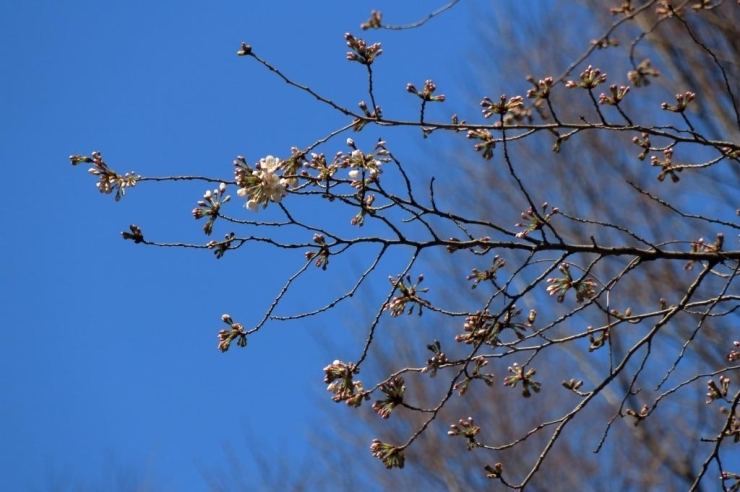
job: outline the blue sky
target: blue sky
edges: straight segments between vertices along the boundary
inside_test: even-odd
[[[244,467],[255,469],[248,452],[265,446],[297,459],[311,454],[304,441],[308,425],[323,416],[330,402],[322,387],[322,368],[338,355],[317,342],[316,330],[339,347],[354,336],[336,325],[337,318],[270,326],[251,339],[248,349],[221,354],[216,347],[221,314],[228,312],[248,326],[259,318],[284,281],[302,262],[258,246],[216,261],[210,252],[140,248],[119,238],[130,223],[139,224],[148,238],[164,241],[205,241],[190,212],[207,187],[200,184],[141,184],[118,203],[96,192],[93,177],[69,165],[68,156],[99,150],[114,169],[152,176],[195,173],[230,178],[234,156],[243,155],[251,162],[270,154],[286,157],[292,145],[303,147],[344,122],[340,117],[284,84],[251,60],[235,56],[242,40],[293,78],[352,107],[366,96],[363,68],[345,61],[344,31],[361,34],[358,27],[372,9],[381,9],[390,23],[413,22],[444,1],[423,6],[389,1],[265,2],[100,2],[80,0],[73,2],[5,2],[0,8],[4,97],[0,143],[8,197],[0,263],[4,295],[0,308],[0,407],[1,423],[0,476],[7,491],[112,487],[110,477],[127,471],[162,490],[206,490],[203,474],[224,467],[224,445],[245,456]],[[414,114],[415,105],[403,88],[433,78],[443,93],[462,87],[457,78],[473,35],[460,27],[471,22],[471,14],[462,4],[416,31],[368,33],[368,39],[383,41],[385,52],[376,68],[382,103],[388,114]],[[296,295],[295,309],[312,306],[310,285]],[[409,131],[406,146],[396,145],[394,151],[416,152],[419,139]],[[336,288],[340,278],[315,275],[315,285]],[[371,145],[380,134],[374,129],[357,137],[359,145]],[[238,201],[231,206],[231,215],[247,214]],[[344,150],[342,137],[324,152]],[[214,238],[229,230],[217,227]]]

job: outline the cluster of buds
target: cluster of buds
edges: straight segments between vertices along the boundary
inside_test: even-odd
[[[365,119],[359,117],[353,120],[353,130],[357,132],[361,131],[364,127],[370,120],[374,120],[382,118],[382,109],[377,105],[373,108],[373,112],[369,110],[366,103],[364,101],[360,101],[358,104],[359,109],[364,113]]]
[[[445,95],[433,95],[436,89],[436,86],[432,80],[426,80],[424,84],[423,90],[419,91],[412,83],[408,83],[406,87],[407,92],[415,94],[424,101],[440,102],[444,102],[446,98]]]
[[[137,244],[141,243],[145,241],[143,234],[141,230],[137,225],[131,224],[129,227],[131,232],[122,231],[121,233],[124,240],[133,240]]]
[[[649,414],[649,408],[645,403],[639,412],[631,409],[626,409],[625,412],[628,415],[635,418],[634,426],[640,425],[638,424],[643,421]]]
[[[609,36],[598,39],[594,39],[591,41],[591,45],[599,49],[605,49],[611,47],[616,47],[620,45],[620,41],[615,38],[609,38]]]
[[[642,133],[640,138],[636,136],[632,138],[632,142],[642,148],[642,152],[638,156],[638,160],[644,160],[648,154],[651,149],[651,144],[649,136],[647,133]]]
[[[532,327],[536,317],[536,311],[533,309],[529,311],[526,321],[517,321],[518,316],[523,312],[515,305],[511,305],[503,314],[500,318],[496,319],[491,315],[489,310],[479,311],[474,315],[467,317],[463,326],[464,333],[455,336],[455,341],[470,344],[484,343],[493,346],[499,345],[499,336],[504,330],[509,329],[513,331],[519,341],[523,339],[525,330]]]
[[[240,46],[240,50],[237,53],[238,56],[244,56],[251,55],[252,53],[252,47],[244,42],[242,42]]]
[[[200,219],[208,216],[208,220],[203,228],[206,235],[212,234],[213,225],[218,216],[221,205],[227,203],[232,198],[228,195],[225,195],[226,187],[226,183],[221,183],[218,189],[212,190],[207,190],[203,196],[203,200],[197,202],[198,207],[192,210],[192,214],[196,220]]]
[[[589,90],[594,88],[606,81],[607,77],[606,73],[601,73],[600,69],[594,68],[590,64],[580,75],[580,81],[576,81],[570,80],[566,82],[565,87],[568,88],[581,88]]]
[[[442,350],[440,342],[435,339],[433,344],[428,344],[427,349],[433,353],[433,356],[427,360],[426,365],[421,372],[424,373],[431,371],[431,377],[435,377],[439,368],[449,362],[449,360]]]
[[[448,436],[460,436],[466,438],[466,447],[469,451],[478,446],[475,436],[480,432],[480,427],[473,424],[473,418],[470,417],[466,420],[459,420],[457,424],[450,425],[450,430],[447,432]]]
[[[483,108],[482,113],[485,118],[490,118],[493,114],[503,115],[516,108],[519,108],[523,106],[523,98],[520,96],[515,96],[507,100],[506,94],[502,94],[500,97],[498,102],[495,102],[488,97],[484,97],[480,104]]]
[[[362,23],[360,27],[364,30],[373,29],[381,29],[382,12],[373,10],[370,17],[366,22]]]
[[[704,239],[700,238],[696,241],[691,241],[690,252],[693,253],[717,253],[721,251],[723,247],[724,237],[724,233],[718,233],[716,236],[716,240],[712,243],[706,243]],[[691,270],[696,260],[690,260],[684,265],[684,269]]]
[[[563,381],[561,384],[566,388],[578,394],[582,394],[579,391],[579,390],[583,384],[583,380],[577,380],[573,378],[571,378],[571,379],[567,381]]]
[[[691,101],[695,100],[695,93],[688,91],[683,94],[676,94],[676,105],[670,105],[664,102],[661,104],[661,108],[668,111],[680,113],[683,113]]]
[[[630,319],[632,312],[632,308],[628,306],[623,312],[613,308],[609,312],[611,315],[616,317],[621,320],[625,320],[631,323],[635,324],[639,322],[638,320]]]
[[[305,253],[305,257],[307,261],[315,260],[315,267],[321,267],[324,271],[328,267],[330,253],[329,251],[329,247],[326,243],[324,236],[316,232],[311,240],[321,248],[317,251],[310,251]]]
[[[212,249],[217,259],[219,259],[223,257],[226,251],[232,248],[232,244],[235,239],[235,235],[234,231],[229,233],[225,234],[223,241],[218,241],[212,240],[207,243],[208,249]]]
[[[424,280],[424,275],[420,274],[417,278],[417,282],[411,285],[411,276],[407,274],[405,277],[400,275],[396,278],[389,276],[388,280],[400,294],[384,305],[383,311],[389,310],[392,317],[400,316],[405,310],[407,305],[409,305],[408,314],[412,314],[415,306],[418,306],[418,314],[422,316],[422,310],[424,306],[429,306],[429,302],[418,296],[418,293],[426,293],[430,289],[426,288],[421,289],[418,287]]]
[[[574,289],[576,294],[576,300],[579,304],[586,299],[595,296],[595,291],[596,283],[593,279],[585,278],[574,280],[570,273],[568,263],[562,263],[558,266],[558,270],[564,275],[562,278],[548,278],[547,283],[551,284],[547,287],[547,291],[550,296],[557,294],[557,303],[563,302],[566,292],[571,289]]]
[[[657,177],[658,181],[663,181],[667,175],[670,175],[671,179],[674,183],[679,181],[680,177],[675,173],[682,172],[683,168],[672,163],[673,148],[668,148],[663,151],[664,157],[662,161],[655,156],[651,156],[651,166],[660,167],[661,171]]]
[[[709,404],[718,399],[726,400],[730,385],[731,382],[729,378],[721,374],[718,379],[719,379],[719,387],[714,380],[709,380],[707,384],[708,389],[707,396],[706,404]]]
[[[343,168],[350,168],[349,176],[352,181],[351,186],[358,189],[363,189],[370,183],[379,181],[379,175],[382,174],[382,167],[383,162],[387,162],[389,153],[385,146],[387,142],[380,140],[376,145],[372,153],[366,154],[357,148],[352,138],[347,138],[347,144],[352,150],[350,154],[339,154],[337,157],[341,159],[339,166]]]
[[[549,76],[538,80],[529,74],[525,79],[534,86],[526,92],[527,99],[534,99],[533,108],[538,111],[540,117],[544,120],[549,118],[549,114],[545,110],[545,106],[546,100],[549,105],[549,98],[554,82],[553,78]],[[531,123],[531,108],[527,109],[523,105],[513,109],[504,117],[504,124],[511,124],[512,120],[522,120],[526,117]]]
[[[488,309],[486,309],[466,318],[463,327],[464,334],[455,335],[455,341],[467,344],[475,344],[484,343],[493,346],[498,345],[499,338],[498,338],[501,328]]]
[[[504,381],[504,386],[515,388],[520,380],[522,384],[522,396],[528,398],[532,395],[532,391],[538,393],[541,388],[541,383],[534,381],[533,376],[537,373],[533,367],[525,371],[525,368],[516,363],[506,369],[513,375],[511,376],[507,376]]]
[[[495,147],[495,140],[491,132],[485,129],[472,129],[467,132],[466,138],[471,139],[477,139],[481,141],[481,143],[477,143],[474,148],[478,152],[482,152],[483,159],[490,160],[493,156],[493,151]]]
[[[359,367],[351,363],[345,363],[336,359],[333,363],[324,368],[325,375],[324,382],[328,384],[327,390],[333,393],[332,400],[336,402],[344,401],[350,406],[357,407],[361,404],[363,399],[368,400],[369,396],[364,390],[361,381],[353,381],[353,376],[359,373]]]
[[[375,200],[375,195],[371,194],[367,194],[364,198],[361,198],[361,208],[354,217],[350,221],[351,225],[360,227],[364,225],[365,216],[369,213],[372,215],[374,212],[372,208],[371,208]]]
[[[229,325],[230,329],[223,329],[219,331],[218,336],[219,341],[218,346],[219,350],[226,352],[229,348],[231,343],[235,338],[237,341],[237,345],[241,347],[245,347],[247,343],[246,332],[241,324],[234,322],[230,315],[224,314],[222,317],[222,321],[228,325]]]
[[[492,261],[492,266],[488,270],[480,271],[475,268],[472,269],[471,274],[466,277],[466,280],[473,280],[472,290],[476,288],[481,281],[493,281],[496,277],[497,271],[505,265],[505,260],[496,255],[495,255]]]
[[[372,409],[384,419],[388,419],[395,407],[403,402],[403,397],[405,390],[404,381],[403,377],[397,376],[379,385],[380,391],[385,394],[385,399],[375,401],[372,405]]]
[[[528,90],[525,97],[532,99],[548,99],[552,88],[554,83],[553,78],[549,76],[543,79],[537,80],[530,75],[526,77],[526,80],[531,83],[534,87]]]
[[[695,244],[696,249],[693,249],[694,245],[692,245],[692,251],[700,251],[708,253],[716,253],[722,250],[724,238],[724,233],[717,233],[715,243],[705,243],[701,237]]]
[[[553,216],[559,213],[559,209],[555,207],[548,212],[549,204],[546,202],[542,204],[542,214],[539,214],[531,207],[521,214],[521,219],[528,222],[527,223],[521,222],[515,224],[515,227],[526,227],[515,235],[518,238],[522,238],[537,230],[541,230],[549,221]]]
[[[609,339],[610,332],[609,328],[600,330],[598,336],[594,336],[594,331],[592,327],[588,325],[587,330],[590,344],[588,349],[590,353],[604,346],[607,340]]]
[[[310,169],[317,174],[313,177],[315,183],[328,183],[329,179],[335,174],[338,168],[344,154],[342,152],[338,152],[332,162],[329,164],[324,153],[311,153],[311,161],[307,161],[303,163],[304,169],[301,175],[308,176],[306,169]]]
[[[683,7],[674,7],[672,2],[665,0],[658,0],[657,5],[655,8],[655,12],[659,20],[662,20],[676,16],[683,17]]]
[[[347,60],[357,62],[364,65],[371,65],[377,57],[382,54],[381,43],[375,43],[368,46],[365,40],[355,38],[351,33],[346,33],[345,38],[347,41],[347,46],[353,51],[347,52]]]
[[[618,7],[610,8],[610,14],[612,15],[623,14],[628,15],[634,11],[634,6],[632,6],[632,0],[623,0],[622,4]]]
[[[737,360],[740,360],[740,353],[735,349],[740,348],[740,341],[734,341],[733,344],[735,348],[730,352],[727,356],[728,361],[733,362]]]
[[[487,479],[497,479],[501,477],[503,470],[503,463],[497,463],[492,466],[490,465],[484,465],[484,469],[487,473]]]
[[[648,86],[650,83],[649,77],[657,77],[660,75],[659,71],[652,67],[649,59],[646,59],[641,62],[632,70],[628,72],[627,76],[630,83],[636,87]]]
[[[630,86],[618,86],[615,84],[609,85],[610,95],[608,96],[603,93],[600,94],[599,99],[599,104],[618,106],[630,90]]]
[[[247,162],[243,156],[238,156],[233,162],[234,168],[234,176],[237,187],[242,188],[250,186],[256,183],[257,179],[253,175],[254,170]]]
[[[474,365],[472,373],[468,374],[466,370],[466,377],[464,378],[453,386],[453,391],[459,391],[459,396],[464,396],[468,388],[471,381],[478,379],[483,381],[489,387],[493,385],[494,379],[494,374],[481,373],[480,370],[488,364],[488,361],[482,356],[478,356],[473,359]]]
[[[371,444],[371,451],[374,457],[380,459],[387,469],[396,468],[404,468],[405,459],[403,451],[403,448],[397,447],[390,444],[384,443],[377,439],[374,439]]]
[[[105,163],[100,152],[94,151],[90,156],[74,155],[70,156],[71,165],[77,165],[83,163],[93,165],[88,172],[99,177],[96,186],[101,193],[106,194],[110,194],[115,191],[115,200],[119,201],[125,194],[127,187],[134,187],[140,176],[135,175],[133,171],[122,175],[118,174]]]

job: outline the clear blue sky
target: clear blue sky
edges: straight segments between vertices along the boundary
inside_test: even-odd
[[[226,311],[247,325],[256,322],[284,280],[302,261],[286,262],[283,255],[267,249],[243,249],[216,262],[210,252],[141,248],[118,236],[132,222],[140,225],[149,239],[205,241],[189,213],[206,188],[200,184],[154,186],[144,182],[119,203],[97,193],[93,177],[69,165],[68,156],[100,150],[113,169],[153,176],[196,173],[230,178],[233,157],[242,154],[251,162],[270,154],[286,157],[292,145],[303,147],[344,121],[249,60],[235,55],[241,41],[294,78],[353,107],[365,97],[362,67],[345,62],[344,31],[360,34],[359,25],[374,7],[383,11],[388,22],[407,23],[444,4],[380,1],[172,2],[103,2],[79,0],[72,2],[4,2],[0,9],[3,72],[0,144],[6,193],[0,264],[3,300],[0,304],[0,480],[3,490],[71,490],[79,484],[93,490],[117,472],[130,470],[164,490],[206,490],[203,474],[224,467],[223,445],[231,445],[250,470],[249,450],[265,445],[289,457],[306,457],[305,432],[325,413],[321,405],[332,405],[323,390],[321,369],[337,355],[316,342],[315,330],[327,330],[328,321],[269,325],[244,349],[221,354],[216,348],[220,317]],[[456,78],[472,45],[471,14],[463,3],[418,31],[368,33],[368,39],[382,41],[386,50],[377,67],[385,110],[413,113],[414,107],[404,85],[432,77],[444,94],[464,87]],[[322,334],[340,346],[349,336],[336,329]],[[380,135],[374,128],[357,138],[365,145]],[[342,150],[342,138],[324,152]],[[247,213],[236,202],[231,214]],[[214,238],[229,230],[217,227]],[[415,142],[404,150],[416,152]]]

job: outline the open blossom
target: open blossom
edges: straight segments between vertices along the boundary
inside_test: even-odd
[[[270,155],[259,161],[259,169],[264,172],[272,174],[278,170],[280,164],[280,160]]]
[[[275,174],[263,172],[261,177],[262,183],[262,193],[271,201],[276,202],[280,202],[282,198],[286,194],[285,187],[281,184],[280,179]]]
[[[265,208],[269,201],[279,203],[282,199],[287,194],[286,187],[290,184],[291,180],[279,178],[275,173],[280,169],[281,161],[273,156],[267,156],[259,161],[256,170],[252,172],[252,176],[256,178],[255,184],[239,189],[237,193],[240,197],[249,199],[244,207],[257,212],[261,203]]]
[[[358,169],[353,169],[348,172],[350,179],[355,180],[356,180],[359,178],[360,172]]]

